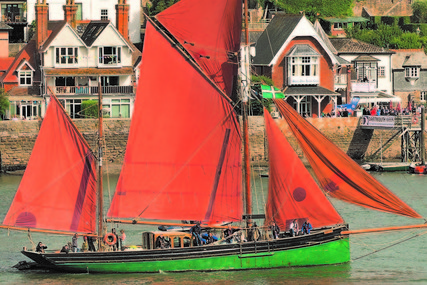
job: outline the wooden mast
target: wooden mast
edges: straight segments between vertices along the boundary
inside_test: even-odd
[[[98,132],[99,130],[98,139],[98,250],[102,249],[102,239],[104,223],[103,210],[103,180],[102,173],[103,175],[102,168],[102,144],[103,132],[102,128],[103,124],[102,103],[102,92],[101,79],[102,78],[98,77],[98,111],[99,125]]]
[[[421,154],[421,165],[425,165],[425,133],[424,135],[425,129],[425,108],[421,108],[421,116],[420,120],[421,132],[420,142],[421,140],[420,146],[421,146],[420,150]]]
[[[250,64],[249,55],[249,43],[248,20],[248,1],[246,0],[244,2],[245,35],[245,45],[241,51],[241,58],[242,80],[241,84],[242,90],[242,104],[243,136],[244,152],[243,156],[244,162],[245,194],[246,215],[250,216],[247,220],[247,228],[251,227],[252,223],[252,197],[250,183],[250,159],[248,127],[248,97],[250,90],[250,73],[249,62]]]

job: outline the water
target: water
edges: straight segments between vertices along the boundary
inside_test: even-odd
[[[0,230],[0,238],[2,242],[0,246],[0,283],[63,284],[99,283],[118,284],[229,284],[342,284],[361,283],[368,284],[427,283],[427,229],[351,236],[351,255],[353,260],[349,263],[341,265],[295,268],[225,272],[187,273],[131,274],[91,275],[87,274],[65,274],[38,272],[23,272],[10,267],[25,258],[19,252],[23,246],[32,247],[26,232]],[[422,215],[427,216],[427,198],[425,194],[427,177],[411,175],[404,173],[373,174],[379,180]],[[365,209],[338,201],[332,200],[334,205],[352,229],[370,228],[423,223],[417,220]],[[6,214],[22,176],[0,175],[0,221]],[[70,237],[49,235],[33,233],[31,237],[34,242],[42,241],[47,244],[50,249],[60,248]],[[145,228],[119,224],[118,228],[125,228],[130,243],[140,243],[140,233]],[[263,197],[262,192],[267,190],[267,179],[263,178],[256,181],[256,192],[254,196],[255,204],[262,204]],[[113,175],[109,180],[111,196],[117,180],[117,176]],[[108,184],[105,180],[105,195],[108,200]]]

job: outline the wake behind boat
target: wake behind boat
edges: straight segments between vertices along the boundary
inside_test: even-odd
[[[105,219],[103,211],[102,188],[102,175],[95,175],[95,161],[102,170],[102,145],[95,156],[54,95],[51,99],[26,171],[10,208],[3,223],[2,228],[65,234],[95,235],[99,241],[98,252],[52,253],[39,253],[25,250],[21,252],[44,268],[58,271],[98,273],[156,272],[234,270],[336,264],[350,261],[349,236],[348,226],[328,199],[332,197],[373,209],[415,218],[422,217],[363,170],[312,126],[282,99],[274,101],[310,162],[320,186],[313,179],[269,113],[265,109],[264,114],[269,150],[269,186],[265,214],[258,216],[252,213],[252,201],[250,180],[247,114],[243,112],[243,134],[231,99],[233,78],[237,74],[236,55],[239,51],[242,13],[240,0],[182,0],[148,22],[139,82],[124,162],[115,193]],[[245,237],[230,243],[223,240],[207,245],[196,246],[197,235],[184,232],[143,232],[141,247],[122,251],[103,251],[104,229],[103,224],[105,220],[116,223],[159,225],[166,221],[194,220],[214,228],[218,224],[231,221]],[[247,43],[240,51],[240,80],[244,89],[243,110],[247,108],[247,95],[250,90],[249,69],[250,55]],[[170,239],[170,248],[157,247],[157,239],[163,234]],[[259,235],[255,237],[255,219],[261,216],[264,222]],[[313,229],[305,234],[300,234],[300,225],[310,221]],[[275,222],[282,230],[277,237],[268,230]],[[157,106],[159,95],[162,99],[163,115],[153,106]],[[102,139],[102,110],[100,106],[100,134]],[[243,167],[241,153],[242,139],[244,147]],[[95,191],[95,181],[98,181],[98,198]],[[295,230],[295,236],[289,232],[290,227]],[[96,206],[99,215],[96,221]]]

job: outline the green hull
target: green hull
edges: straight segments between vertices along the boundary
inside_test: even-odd
[[[150,273],[163,271],[168,272],[193,271],[243,270],[250,269],[261,269],[287,267],[325,265],[344,263],[350,261],[350,253],[349,238],[347,237],[342,239],[315,245],[266,253],[235,255],[186,259],[182,259],[155,261],[136,261],[128,262],[124,261],[118,262],[110,261],[103,263],[62,263],[57,269],[68,271],[73,271],[93,273]]]

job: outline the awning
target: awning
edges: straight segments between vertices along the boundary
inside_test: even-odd
[[[401,98],[390,94],[385,93],[380,91],[381,92],[362,93],[364,92],[358,93],[352,93],[352,97],[360,97],[360,99],[359,104],[376,103],[382,103],[397,102],[401,102]]]

